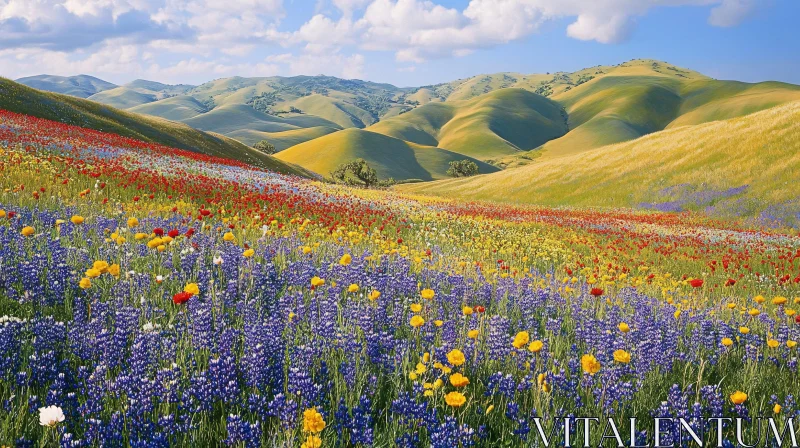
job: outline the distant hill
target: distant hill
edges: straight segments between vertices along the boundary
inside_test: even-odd
[[[567,117],[559,104],[544,97],[519,88],[509,88],[494,91],[466,100],[429,103],[402,115],[386,119],[366,129],[423,145],[436,146],[483,160],[530,150],[567,133]]]
[[[37,89],[74,96],[82,98],[86,98],[97,93],[117,87],[115,84],[87,75],[80,75],[67,77],[50,75],[37,75],[18,79],[17,82]]]
[[[285,163],[225,136],[203,132],[184,124],[115,109],[98,103],[66,95],[40,91],[4,78],[0,78],[0,108],[10,111],[120,135],[211,155],[230,158],[283,173],[307,176],[313,176],[309,172],[297,166]]]
[[[341,129],[325,126],[317,126],[273,132],[269,132],[250,130],[242,130],[231,132],[228,136],[249,145],[254,145],[260,141],[266,140],[274,146],[278,152],[295,145],[318,138],[331,133],[339,131]]]
[[[112,89],[107,90],[91,95],[88,99],[92,101],[96,101],[116,108],[125,109],[131,108],[140,105],[155,102],[157,97],[154,94],[144,93],[125,87],[117,87]]]
[[[125,109],[130,109],[140,105],[155,103],[161,100],[167,101],[172,98],[182,95],[194,87],[190,85],[169,85],[147,80],[136,80],[128,84],[99,92],[87,98],[87,99],[109,105],[116,108]],[[170,115],[179,115],[171,111]],[[173,101],[165,104],[174,105]],[[164,109],[166,105],[161,105],[160,108]]]
[[[659,62],[643,61],[643,64],[626,66],[566,91],[552,95],[553,99],[564,105],[569,117],[570,132],[562,138],[553,140],[542,147],[543,157],[556,157],[583,151],[608,144],[634,139],[653,132],[678,126],[698,124],[745,115],[786,102],[800,99],[800,86],[774,82],[752,84],[733,81],[718,81],[669,66]]]
[[[370,166],[374,168],[381,179],[392,178],[406,180],[415,179],[424,181],[445,178],[449,162],[467,159],[472,160],[478,164],[481,173],[496,172],[497,168],[474,159],[432,146],[424,146],[366,130],[348,129],[326,135],[291,147],[277,154],[276,158],[300,165],[317,173],[327,176],[341,164],[360,158],[367,160]]]
[[[501,73],[480,75],[435,85],[401,88],[386,84],[324,76],[222,78],[196,86],[181,85],[173,86],[142,79],[93,94],[88,99],[135,112],[182,122],[200,130],[222,134],[250,145],[268,139],[280,152],[302,144],[302,153],[312,152],[314,144],[326,149],[336,132],[343,129],[363,129],[393,138],[382,142],[404,141],[407,148],[419,146],[434,147],[487,162],[500,168],[510,168],[587,151],[606,145],[632,140],[662,130],[741,116],[800,99],[800,86],[776,82],[751,83],[715,80],[695,71],[652,59],[637,59],[615,65],[597,66],[576,71],[539,74]],[[375,144],[376,138],[347,138],[352,144]],[[378,154],[368,148],[353,149],[366,154]],[[423,167],[430,173],[440,172],[437,167]]]
[[[193,97],[186,95],[179,95],[159,101],[142,104],[129,108],[129,111],[163,118],[176,121],[181,121],[189,119],[202,114],[208,111],[206,106]]]
[[[796,186],[800,169],[800,100],[774,107],[746,116],[691,126],[678,126],[629,141],[553,158],[536,160],[533,164],[483,176],[396,187],[401,191],[470,199],[553,205],[645,208],[671,211],[692,210],[703,211],[713,216],[729,218],[747,218],[767,224],[800,225],[800,200]]]

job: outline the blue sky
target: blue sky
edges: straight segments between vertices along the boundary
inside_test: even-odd
[[[431,84],[479,74],[506,71],[532,73],[575,70],[593,65],[614,64],[635,58],[655,58],[693,69],[716,78],[749,81],[778,80],[800,84],[800,38],[794,28],[800,13],[799,0],[299,0],[0,0],[0,75],[12,78],[44,73],[63,75],[86,73],[120,84],[139,78],[172,83],[199,83],[220,77],[322,74],[412,86]]]

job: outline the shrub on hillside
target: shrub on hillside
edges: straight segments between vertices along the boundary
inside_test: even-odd
[[[277,152],[275,147],[272,144],[265,140],[262,140],[258,142],[252,147],[264,153],[271,155],[275,154]]]
[[[368,165],[364,159],[360,158],[353,161],[339,165],[331,174],[331,176],[335,182],[350,185],[362,185],[368,188],[378,183],[378,179],[376,171]]]
[[[454,161],[450,162],[450,166],[448,170],[447,169],[447,174],[452,177],[468,177],[473,176],[479,173],[479,169],[478,165],[474,162],[470,160],[466,160]]]

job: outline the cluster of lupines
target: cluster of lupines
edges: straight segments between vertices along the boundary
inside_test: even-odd
[[[524,443],[532,436],[532,418],[569,415],[670,416],[692,418],[700,426],[708,415],[751,415],[764,410],[749,403],[771,402],[770,413],[797,416],[792,377],[797,374],[796,341],[800,340],[800,326],[784,312],[789,299],[754,297],[746,313],[737,304],[696,305],[680,313],[684,298],[670,303],[627,287],[612,294],[586,283],[567,295],[558,281],[544,273],[519,279],[508,277],[490,283],[476,268],[456,276],[436,269],[435,259],[418,266],[398,255],[358,255],[351,246],[322,242],[312,249],[302,238],[262,237],[244,249],[228,233],[210,229],[192,232],[176,218],[127,219],[128,233],[148,233],[139,243],[120,245],[107,229],[122,224],[98,215],[84,220],[68,210],[42,211],[18,208],[18,215],[42,230],[29,234],[15,225],[0,226],[0,275],[5,291],[0,297],[0,343],[3,404],[8,416],[0,433],[2,443],[59,439],[64,446],[110,446],[116,441],[133,446],[192,444],[259,446],[292,443],[306,447],[396,444],[402,446],[469,446],[503,442]]]
[[[684,216],[531,209],[404,198],[385,192],[353,190],[269,174],[237,163],[167,152],[104,134],[61,125],[55,133],[40,121],[1,113],[0,141],[6,149],[0,171],[0,395],[0,445],[60,442],[62,446],[433,446],[442,447],[532,443],[536,417],[615,415],[620,418],[685,417],[697,428],[710,416],[798,415],[793,379],[798,373],[796,346],[800,336],[792,271],[799,255],[797,238],[722,227]],[[728,276],[755,267],[776,274]],[[30,182],[52,182],[30,192]],[[749,293],[756,285],[770,297]]]

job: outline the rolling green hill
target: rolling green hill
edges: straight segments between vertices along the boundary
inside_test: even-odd
[[[179,95],[173,97],[167,98],[160,101],[143,104],[127,109],[131,112],[150,115],[176,121],[182,121],[207,112],[206,106],[193,97],[185,95]]]
[[[777,221],[782,224],[797,224],[800,214],[800,201],[796,186],[800,164],[800,101],[789,103],[741,117],[691,126],[681,126],[657,132],[631,141],[555,158],[537,160],[534,164],[477,177],[411,185],[397,186],[400,191],[474,199],[553,205],[639,207],[663,210],[702,210],[714,216],[730,218],[743,217],[760,220]]]
[[[317,127],[302,128],[276,132],[267,132],[248,130],[243,130],[231,132],[228,136],[251,146],[262,140],[266,140],[275,146],[277,151],[281,151],[295,145],[309,141],[340,130],[337,128],[322,126],[315,126]]]
[[[468,100],[426,104],[402,115],[384,120],[368,128],[368,130],[423,145],[435,146],[483,160],[533,149],[552,139],[562,136],[566,131],[566,116],[562,114],[561,106],[545,97],[518,88],[508,88],[491,92]]]
[[[170,85],[141,80],[93,94],[90,99],[134,112],[180,121],[197,129],[222,134],[250,145],[262,140],[270,141],[280,152],[300,144],[304,153],[311,153],[315,144],[322,150],[328,148],[337,130],[355,128],[390,137],[392,146],[399,140],[407,147],[433,147],[475,158],[506,169],[588,151],[606,145],[632,140],[658,131],[741,116],[800,99],[800,86],[775,82],[751,83],[715,80],[691,70],[650,59],[636,59],[619,64],[591,67],[573,72],[537,74],[503,73],[485,74],[434,85],[406,88],[359,80],[347,80],[326,76],[264,77],[233,77],[214,80],[198,86]],[[350,144],[375,144],[375,138],[348,138]],[[51,79],[47,85],[63,88],[64,79]],[[372,148],[352,148],[356,152],[368,152]],[[436,167],[423,167],[433,173],[441,171]],[[308,156],[297,163],[313,163]]]
[[[164,99],[166,105],[161,105],[161,109],[170,109],[166,104],[175,105],[175,103],[167,101],[190,90],[194,86],[186,85],[169,85],[151,81],[143,80],[136,80],[128,84],[99,92],[87,98],[119,109],[131,109],[141,105],[154,103]],[[180,116],[180,112],[174,112],[167,115]]]
[[[354,129],[346,129],[320,137],[311,141],[296,145],[277,154],[278,159],[297,164],[327,177],[340,164],[360,158],[364,159],[374,168],[381,179],[392,178],[399,180],[431,180],[444,178],[450,162],[469,158],[462,155],[431,146],[424,146],[366,130]],[[496,172],[497,168],[479,161],[471,159],[477,163],[481,173]]]
[[[737,117],[793,100],[800,100],[800,86],[773,82],[751,84],[733,81],[719,81],[694,74],[685,75],[676,67],[664,74],[663,63],[648,60],[625,67],[618,71],[611,71],[568,90],[552,95],[552,99],[564,105],[569,117],[570,132],[563,137],[549,142],[542,147],[542,158],[564,156],[609,144],[634,139],[653,132],[678,126],[699,124],[711,121]]]
[[[322,126],[340,128],[337,124],[315,116],[293,115],[285,117],[280,117],[260,112],[246,105],[234,104],[215,108],[210,111],[182,121],[195,128],[225,134],[243,130],[270,132],[278,132],[296,129]]]
[[[50,75],[37,75],[18,79],[17,82],[37,89],[42,90],[85,98],[97,93],[117,87],[116,85],[94,77],[86,75],[69,76],[69,77]]]
[[[91,95],[86,99],[98,102],[120,109],[128,109],[140,105],[155,102],[157,97],[154,94],[144,93],[125,87],[118,87],[107,90]]]
[[[189,150],[211,155],[230,158],[283,173],[310,176],[311,174],[299,167],[278,160],[230,138],[197,130],[187,125],[166,120],[115,109],[101,104],[72,96],[40,91],[4,78],[0,78],[0,109],[47,119],[106,132],[110,132],[137,139]]]

